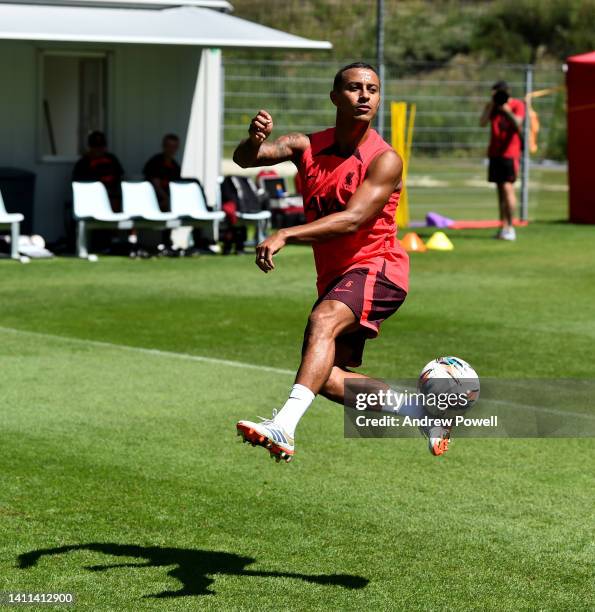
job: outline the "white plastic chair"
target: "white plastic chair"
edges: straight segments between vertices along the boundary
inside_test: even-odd
[[[258,244],[264,240],[267,234],[267,230],[271,217],[271,211],[263,211],[251,213],[241,212],[237,213],[238,218],[254,224],[256,228],[255,244]],[[250,245],[247,241],[245,245]]]
[[[181,225],[180,221],[175,213],[171,212],[164,213],[160,210],[155,190],[149,181],[135,182],[123,181],[122,186],[123,208],[124,213],[133,219],[148,223],[152,225],[157,223],[168,228],[175,228]]]
[[[129,216],[124,213],[113,213],[108,195],[104,185],[100,181],[95,182],[72,182],[73,198],[73,211],[74,217],[77,222],[77,253],[80,258],[88,258],[88,247],[87,234],[89,229],[112,227],[123,230],[133,228],[133,223]]]
[[[211,226],[212,236],[214,241],[218,241],[219,237],[219,224],[225,217],[224,211],[209,211],[207,207],[205,196],[202,188],[199,183],[193,181],[191,182],[170,182],[169,186],[170,192],[170,201],[171,211],[181,219],[183,225],[200,226],[207,224]]]
[[[20,259],[18,248],[18,246],[20,235],[20,223],[24,220],[24,216],[20,213],[7,213],[2,196],[0,192],[0,227],[5,227],[9,226],[11,230],[11,258],[18,260]]]

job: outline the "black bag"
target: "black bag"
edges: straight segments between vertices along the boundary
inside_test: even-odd
[[[226,176],[221,186],[222,202],[233,201],[237,204],[237,211],[247,213],[260,212],[262,209],[262,204],[257,192],[256,187],[250,178],[239,176]]]

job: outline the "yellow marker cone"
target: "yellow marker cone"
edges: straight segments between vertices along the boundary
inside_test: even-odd
[[[427,249],[435,250],[446,251],[454,250],[454,246],[450,240],[444,232],[438,231],[433,234],[426,244]]]
[[[400,242],[403,247],[408,252],[424,252],[427,250],[426,246],[422,240],[419,235],[413,232],[409,232],[402,238]]]

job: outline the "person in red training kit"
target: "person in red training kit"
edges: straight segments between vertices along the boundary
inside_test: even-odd
[[[72,174],[72,181],[99,181],[105,186],[113,211],[122,212],[122,204],[121,183],[124,173],[122,166],[117,157],[107,150],[107,142],[105,134],[99,131],[94,131],[89,134],[87,139],[88,149],[75,165]]]
[[[502,225],[496,237],[500,239],[512,241],[516,239],[516,234],[513,224],[513,217],[516,204],[516,198],[514,186],[518,173],[522,149],[522,126],[525,115],[525,105],[522,101],[511,97],[508,84],[504,81],[497,81],[492,88],[492,97],[485,107],[480,120],[480,125],[484,127],[490,124],[491,132],[488,154],[489,160],[488,181],[496,184],[498,196],[500,218]]]
[[[344,67],[336,73],[330,97],[336,108],[336,126],[307,136],[296,132],[282,136],[272,142],[267,141],[273,129],[273,117],[264,110],[259,111],[250,124],[249,137],[238,145],[234,154],[235,162],[245,168],[293,161],[300,175],[306,220],[306,224],[282,229],[264,240],[256,247],[256,265],[267,274],[275,269],[274,257],[287,243],[308,243],[313,247],[317,276],[318,298],[309,317],[304,338],[301,363],[288,399],[280,410],[262,422],[238,421],[237,430],[247,441],[263,446],[278,459],[291,460],[295,452],[294,439],[296,426],[318,393],[336,402],[344,403],[345,378],[368,378],[347,368],[360,366],[366,339],[376,337],[382,322],[398,310],[405,300],[408,288],[409,259],[396,238],[395,215],[401,189],[402,159],[370,126],[380,103],[380,82],[376,70],[368,64],[359,62]]]

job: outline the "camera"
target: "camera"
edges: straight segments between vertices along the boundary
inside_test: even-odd
[[[497,106],[501,106],[505,104],[510,98],[510,94],[505,90],[502,89],[495,91],[492,97],[493,102]]]

